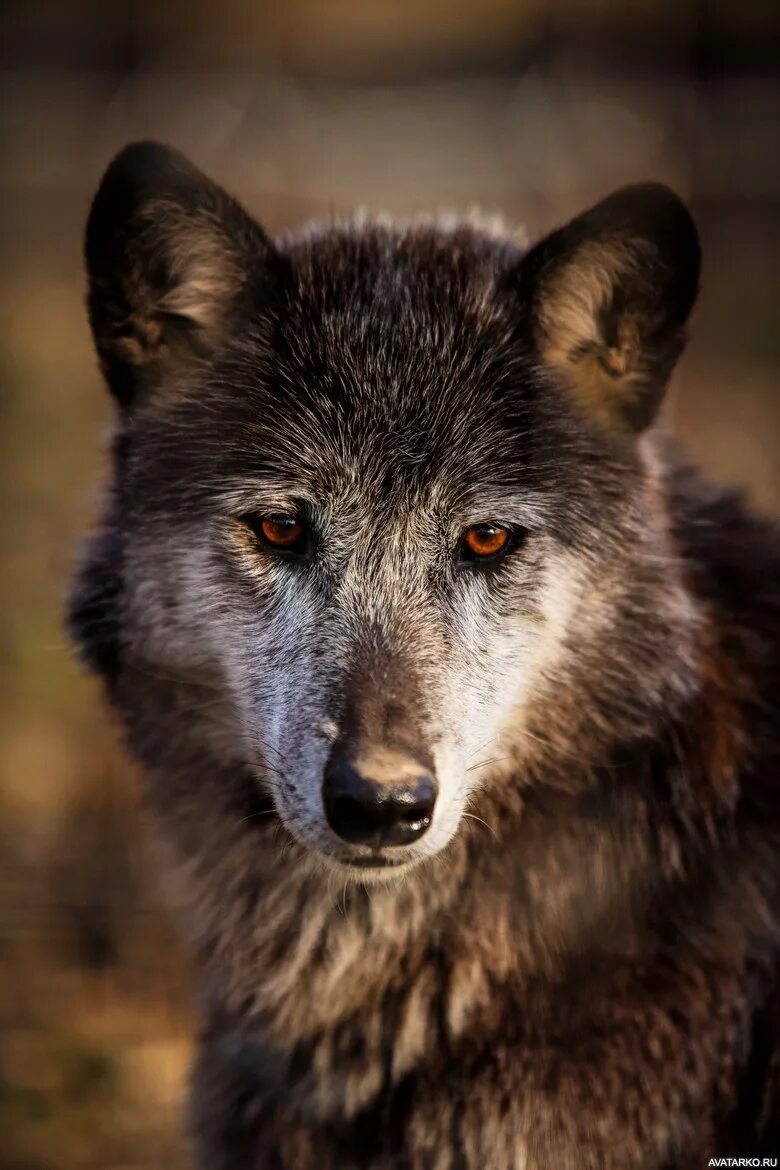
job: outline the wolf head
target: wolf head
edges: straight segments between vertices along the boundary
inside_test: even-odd
[[[649,426],[656,416],[697,289],[699,248],[691,217],[674,193],[652,184],[624,188],[528,250],[475,226],[362,221],[313,228],[273,242],[239,205],[177,153],[153,143],[124,149],[104,176],[90,215],[86,245],[91,323],[102,368],[118,406],[114,485],[104,528],[91,547],[74,596],[72,624],[90,662],[103,673],[130,729],[156,719],[142,692],[161,684],[212,696],[207,703],[171,702],[170,740],[199,765],[247,770],[299,845],[361,877],[407,867],[444,849],[481,793],[516,788],[526,748],[544,737],[569,741],[584,722],[637,732],[679,681],[668,665],[683,655],[685,591],[676,565]],[[133,739],[142,757],[158,751],[144,728]]]

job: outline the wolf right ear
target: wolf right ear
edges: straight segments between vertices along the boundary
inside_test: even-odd
[[[539,242],[520,262],[511,279],[530,318],[532,338],[540,366],[550,371],[582,411],[610,430],[629,434],[641,431],[654,419],[670,374],[685,342],[685,326],[698,289],[700,254],[697,231],[686,205],[669,189],[653,182],[624,187]]]
[[[129,405],[140,390],[170,370],[172,364],[208,358],[231,320],[244,306],[266,303],[290,275],[288,264],[242,207],[179,153],[158,143],[129,144],[111,163],[94,199],[87,226],[85,252],[89,283],[88,304],[91,324],[101,364],[111,390],[122,406]]]

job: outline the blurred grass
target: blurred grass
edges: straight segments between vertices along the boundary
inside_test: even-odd
[[[64,255],[36,257],[35,237],[27,240],[29,263],[6,266],[0,287],[3,333],[2,421],[0,459],[3,615],[0,685],[0,1163],[26,1170],[189,1165],[178,1121],[191,1035],[188,978],[159,901],[138,824],[134,782],[96,684],[80,671],[67,644],[61,617],[77,543],[95,514],[109,409],[94,367],[82,302],[79,237],[75,219],[64,233]]]

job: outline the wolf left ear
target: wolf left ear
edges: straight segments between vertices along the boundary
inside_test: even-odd
[[[288,276],[288,265],[259,227],[235,201],[178,152],[152,141],[128,145],[111,163],[95,196],[87,226],[85,252],[89,283],[89,313],[96,345],[110,389],[122,405],[129,405],[138,394],[170,372],[171,366],[209,357],[232,318],[245,308],[267,302]]]
[[[610,429],[638,433],[654,419],[669,377],[685,343],[685,325],[697,293],[701,254],[696,228],[686,206],[671,190],[659,184],[648,183],[625,187],[541,241],[521,260],[514,277],[515,286],[530,314],[534,346],[540,363],[559,377],[581,408]]]

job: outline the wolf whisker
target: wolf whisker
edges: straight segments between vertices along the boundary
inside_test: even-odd
[[[507,761],[512,759],[511,755],[502,757],[494,757],[484,761],[475,764],[466,769],[467,774],[473,771],[490,765]]]
[[[472,752],[470,752],[466,758],[468,760],[472,759],[474,755],[476,755],[500,737],[500,733],[490,737],[475,748]]]
[[[499,837],[495,829],[482,818],[475,814],[464,811],[462,815],[471,820],[481,823],[492,835],[497,842],[499,841]]]
[[[266,816],[276,815],[276,809],[271,809],[267,810],[263,810],[252,813],[240,819],[237,823],[242,824],[253,819]]]

